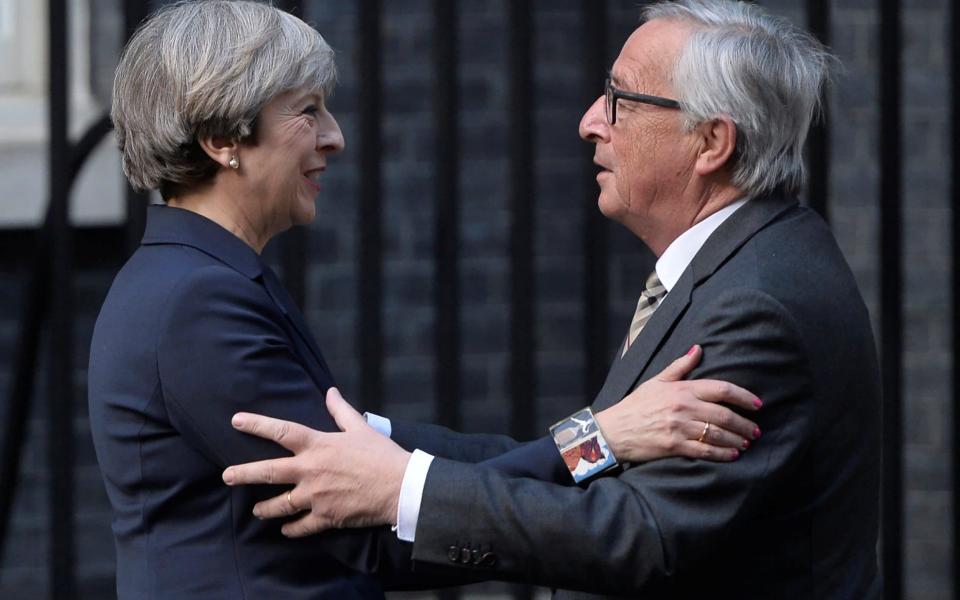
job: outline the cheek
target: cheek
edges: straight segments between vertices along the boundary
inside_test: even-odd
[[[649,155],[641,150],[636,142],[622,144],[617,150],[617,158],[616,181],[617,191],[623,203],[628,206],[632,204],[631,199],[636,196],[637,186],[642,184],[643,175],[649,166],[645,164],[649,159]]]

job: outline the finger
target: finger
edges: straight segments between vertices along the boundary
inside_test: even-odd
[[[284,536],[291,538],[298,538],[308,536],[331,528],[331,525],[326,523],[319,518],[312,512],[308,512],[302,517],[294,521],[286,523],[281,527],[281,531]]]
[[[301,508],[297,506],[294,497],[295,488],[289,492],[289,497],[287,492],[267,500],[259,502],[253,507],[253,515],[260,519],[266,519],[284,517],[292,515],[302,511],[309,507]]]
[[[738,459],[740,455],[740,451],[736,449],[726,448],[722,448],[694,440],[690,440],[680,444],[678,451],[680,455],[689,458],[707,460],[717,462],[730,462]]]
[[[690,388],[699,399],[707,402],[724,403],[753,411],[757,410],[762,406],[762,402],[756,395],[741,387],[725,381],[703,379],[689,381]]]
[[[722,448],[734,448],[743,451],[750,447],[750,443],[748,439],[738,434],[726,430],[717,425],[711,423],[709,428],[705,428],[705,423],[700,421],[691,421],[688,427],[684,428],[683,433],[689,439]]]
[[[741,416],[724,406],[714,404],[702,403],[695,408],[692,415],[693,420],[700,422],[709,422],[714,426],[750,440],[756,440],[759,436],[759,428],[754,422]]]
[[[261,484],[275,484],[296,483],[298,475],[290,457],[273,459],[231,466],[224,471],[222,477],[224,482],[228,485]]]
[[[255,414],[241,412],[234,415],[231,421],[234,428],[242,432],[253,435],[273,441],[296,453],[307,447],[311,436],[316,431],[297,423]]]
[[[361,414],[356,411],[342,396],[337,388],[331,386],[326,395],[326,405],[329,412],[334,419],[341,431],[346,431],[355,429],[361,426],[366,426],[366,421]]]
[[[678,381],[684,378],[699,362],[702,355],[702,348],[698,345],[693,345],[685,355],[675,360],[658,374],[655,378],[664,381]]]

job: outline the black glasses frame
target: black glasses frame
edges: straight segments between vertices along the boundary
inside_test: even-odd
[[[614,87],[610,78],[607,78],[605,84],[605,110],[608,123],[611,125],[615,124],[617,113],[617,102],[621,99],[673,109],[680,109],[681,105],[678,101],[671,99],[657,96],[628,92],[620,90]]]

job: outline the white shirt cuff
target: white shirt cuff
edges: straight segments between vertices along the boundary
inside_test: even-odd
[[[391,437],[392,431],[392,425],[390,419],[366,411],[363,416],[366,420],[367,424],[376,431],[389,438]]]
[[[428,471],[434,457],[418,449],[413,452],[406,468],[402,482],[398,506],[397,524],[396,531],[399,540],[410,542],[414,542],[424,487]]]

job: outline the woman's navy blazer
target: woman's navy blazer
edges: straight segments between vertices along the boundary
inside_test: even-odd
[[[297,540],[283,538],[278,521],[258,521],[251,513],[254,503],[282,492],[283,488],[268,486],[227,487],[220,477],[227,465],[281,456],[286,452],[278,445],[234,431],[229,421],[236,411],[250,411],[299,422],[320,430],[338,430],[324,406],[325,391],[335,382],[302,316],[274,274],[252,249],[216,223],[187,210],[150,206],[142,245],[118,274],[106,298],[94,330],[89,367],[90,422],[98,458],[114,513],[113,526],[117,550],[117,586],[119,598],[378,598],[384,593],[372,575],[402,579],[408,571],[409,547],[386,528],[329,533]]]

